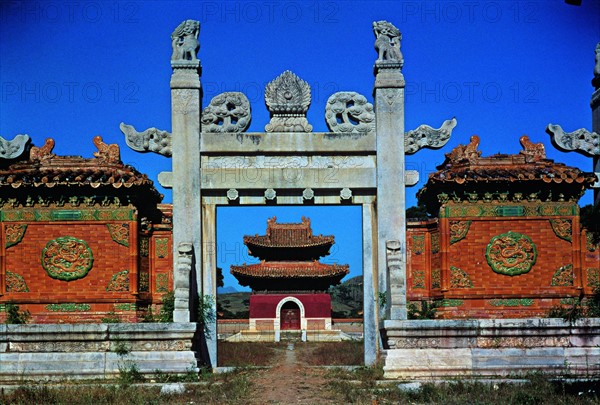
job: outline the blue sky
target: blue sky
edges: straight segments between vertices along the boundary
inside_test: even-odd
[[[9,139],[22,132],[30,135],[37,146],[47,137],[56,138],[55,154],[91,156],[95,149],[91,138],[101,134],[105,142],[121,144],[122,159],[155,179],[158,172],[171,169],[169,159],[156,155],[138,154],[127,148],[118,125],[123,120],[141,131],[152,126],[170,131],[170,33],[183,19],[199,19],[204,93],[203,107],[222,91],[243,91],[251,101],[253,118],[249,131],[263,131],[268,119],[263,96],[264,85],[289,68],[312,86],[312,103],[307,116],[315,131],[326,131],[324,108],[327,98],[336,91],[357,91],[372,101],[374,51],[371,22],[384,19],[396,25],[403,33],[402,48],[405,60],[407,130],[424,123],[437,127],[446,119],[456,116],[458,123],[448,144],[440,151],[425,150],[407,157],[407,168],[420,171],[421,182],[407,191],[408,205],[416,204],[414,195],[447,152],[474,134],[480,135],[483,154],[519,152],[519,137],[525,133],[535,142],[545,142],[548,158],[591,171],[591,159],[576,154],[559,152],[552,147],[544,130],[549,122],[561,124],[568,131],[591,126],[590,99],[593,89],[590,83],[594,65],[594,49],[600,38],[600,1],[583,0],[580,7],[565,4],[562,0],[532,1],[248,1],[76,1],[4,1],[0,2],[0,135]],[[219,235],[235,227],[241,234],[265,231],[266,218],[275,214],[285,221],[299,221],[304,210],[252,212],[219,210]],[[339,245],[347,226],[360,227],[360,211],[355,214],[325,210],[329,214],[310,213],[317,233],[335,234]],[[335,259],[360,270],[360,246],[351,246],[349,257],[338,251]],[[170,191],[161,189],[167,202],[171,201]],[[591,203],[591,193],[587,193],[581,203]],[[327,227],[316,220],[317,216],[327,222]],[[352,222],[342,221],[350,215]]]

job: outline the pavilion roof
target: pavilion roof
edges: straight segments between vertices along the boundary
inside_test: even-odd
[[[302,217],[302,222],[298,223],[276,223],[276,217],[267,219],[267,226],[266,235],[248,235],[244,236],[244,244],[261,247],[276,248],[311,247],[317,246],[330,245],[334,244],[334,236],[313,235],[309,218]]]
[[[244,276],[249,278],[262,279],[271,279],[320,278],[342,278],[349,273],[349,266],[336,264],[324,264],[317,261],[307,262],[289,262],[263,261],[261,263],[237,266],[231,266],[231,273],[235,276]]]

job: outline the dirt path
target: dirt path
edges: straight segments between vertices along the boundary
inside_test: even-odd
[[[250,404],[332,404],[338,403],[327,387],[327,381],[325,377],[326,370],[322,368],[308,367],[300,362],[297,357],[297,352],[294,343],[289,343],[285,348],[279,349],[274,362],[275,366],[268,369],[257,371],[250,379],[252,383],[252,391],[248,399]]]

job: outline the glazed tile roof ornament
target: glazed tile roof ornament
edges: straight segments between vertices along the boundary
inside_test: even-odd
[[[519,139],[523,148],[518,155],[498,154],[483,158],[478,148],[480,137],[473,135],[468,145],[459,145],[446,155],[446,161],[438,167],[438,171],[431,174],[427,183],[418,193],[418,198],[426,204],[430,213],[437,214],[439,207],[451,199],[455,202],[467,201],[474,202],[480,200],[485,202],[556,201],[576,201],[582,196],[586,189],[590,188],[596,180],[594,173],[584,172],[577,168],[558,163],[546,158],[544,145],[540,143],[532,143],[526,135]]]
[[[106,205],[109,200],[114,202],[114,197],[120,198],[121,204],[127,204],[127,201],[138,201],[140,206],[150,207],[159,203],[163,197],[154,187],[154,182],[131,166],[121,163],[118,144],[105,144],[99,135],[92,140],[98,149],[93,158],[84,158],[80,156],[59,156],[53,153],[55,141],[51,138],[47,138],[43,146],[31,146],[28,160],[20,160],[0,170],[0,198],[9,197],[18,200],[15,204],[25,206],[33,204],[24,202],[32,199],[28,190],[35,189],[35,194],[48,205],[53,202],[61,204],[65,198],[74,197],[86,198],[88,205]]]

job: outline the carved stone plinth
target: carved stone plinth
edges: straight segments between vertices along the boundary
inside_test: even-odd
[[[312,126],[308,122],[306,118],[306,113],[311,101],[311,94],[310,85],[288,70],[267,85],[265,92],[265,100],[268,108],[271,114],[271,119],[265,128],[265,132],[312,132]]]

